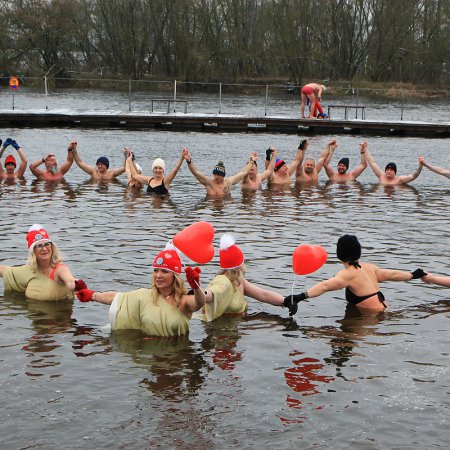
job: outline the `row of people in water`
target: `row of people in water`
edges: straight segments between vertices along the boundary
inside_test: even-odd
[[[176,336],[186,334],[189,330],[189,322],[194,312],[202,310],[202,320],[212,321],[224,315],[245,315],[247,308],[246,296],[274,306],[287,308],[291,316],[297,312],[299,302],[322,295],[327,292],[345,288],[346,300],[361,310],[376,313],[384,310],[387,306],[385,299],[379,288],[379,283],[386,281],[408,281],[420,278],[425,282],[450,288],[450,276],[437,276],[418,269],[411,272],[398,270],[383,269],[373,264],[361,261],[361,246],[356,236],[344,235],[337,242],[337,256],[344,266],[336,275],[317,284],[300,294],[283,295],[250,282],[246,278],[245,258],[242,251],[229,233],[221,237],[219,250],[220,271],[205,289],[202,285],[200,267],[185,267],[184,272],[190,291],[182,277],[183,265],[179,252],[170,244],[153,259],[153,273],[151,286],[127,292],[105,291],[89,289],[85,281],[75,278],[69,268],[63,261],[57,245],[41,225],[32,225],[26,236],[28,247],[28,263],[21,266],[0,266],[0,275],[3,279],[5,291],[23,292],[27,298],[42,301],[73,300],[74,292],[81,302],[94,302],[110,305],[109,318],[112,330],[127,329],[138,329],[151,336]]]
[[[258,171],[258,156],[255,151],[250,155],[249,160],[241,170],[228,177],[223,162],[219,162],[214,168],[211,176],[204,175],[199,169],[189,150],[184,147],[175,166],[167,173],[165,161],[161,158],[156,158],[152,164],[152,175],[146,176],[142,174],[142,169],[135,159],[133,152],[127,146],[124,151],[124,164],[116,168],[110,168],[109,158],[102,156],[97,159],[95,166],[91,166],[81,159],[77,149],[77,141],[69,143],[66,161],[59,167],[54,154],[50,154],[29,164],[30,171],[40,180],[55,181],[61,180],[69,170],[74,162],[95,181],[111,181],[126,172],[128,177],[128,185],[135,190],[146,189],[148,193],[167,194],[171,184],[184,162],[195,177],[205,188],[207,195],[221,197],[228,195],[234,185],[240,184],[242,189],[251,191],[260,189],[263,182],[267,181],[267,187],[290,187],[293,176],[298,184],[317,184],[320,171],[324,169],[330,181],[337,182],[355,181],[369,165],[382,185],[399,185],[409,183],[418,177],[424,166],[441,175],[450,178],[450,170],[429,164],[423,157],[419,157],[418,167],[413,173],[406,175],[397,175],[397,165],[393,162],[389,162],[383,171],[378,165],[369,150],[368,142],[359,143],[360,164],[352,170],[349,169],[349,158],[345,157],[340,159],[335,170],[331,165],[331,160],[335,151],[338,147],[336,140],[330,141],[322,152],[317,162],[312,157],[307,157],[308,141],[302,139],[292,162],[288,163],[283,159],[278,157],[278,151],[273,148],[266,149],[265,166],[263,171]],[[10,154],[5,158],[4,169],[0,166],[0,179],[13,181],[24,176],[27,164],[27,160],[23,150],[16,141],[8,138],[0,148],[0,160],[7,146],[15,147],[21,160],[18,168],[14,155]],[[44,164],[44,169],[39,168]]]

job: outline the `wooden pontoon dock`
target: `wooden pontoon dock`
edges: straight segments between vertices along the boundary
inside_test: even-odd
[[[446,138],[450,137],[450,122],[391,121],[326,119],[322,120],[303,119],[281,116],[253,116],[222,114],[166,113],[153,113],[142,111],[135,111],[129,112],[108,110],[104,111],[59,110],[0,110],[0,126],[17,128],[26,127],[34,128],[63,127],[74,128],[78,127],[91,128],[157,129],[171,131],[243,132],[262,132],[296,134],[353,134],[407,136],[435,137]]]

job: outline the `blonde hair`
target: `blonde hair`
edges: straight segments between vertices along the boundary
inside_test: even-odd
[[[239,267],[231,269],[224,269],[220,271],[219,270],[219,275],[224,275],[229,279],[233,286],[234,291],[236,291],[237,286],[238,286],[243,283],[245,279],[246,267],[244,263],[239,266]]]
[[[51,242],[52,248],[52,253],[51,264],[50,262],[51,267],[55,267],[55,266],[63,261],[62,255],[58,247],[55,243]],[[27,263],[31,268],[32,272],[36,273],[39,269],[39,268],[36,256],[34,250],[34,245],[33,247],[29,252]]]
[[[174,294],[174,301],[176,305],[179,305],[180,301],[183,296],[187,294],[187,290],[185,286],[184,282],[180,275],[176,274],[177,273],[171,272],[174,274],[174,278],[172,286]],[[158,298],[160,295],[160,293],[154,282],[155,274],[153,274],[152,283],[150,287],[152,300],[154,305],[158,305]]]

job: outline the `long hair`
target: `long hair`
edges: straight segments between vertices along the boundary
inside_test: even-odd
[[[234,291],[236,291],[237,286],[238,286],[243,283],[245,279],[246,267],[244,263],[239,266],[239,267],[231,269],[224,269],[219,271],[219,275],[224,275],[229,278],[229,279],[233,286]]]
[[[55,243],[51,242],[52,248],[52,253],[51,264],[50,262],[51,267],[55,267],[55,266],[63,261],[62,255],[58,247]],[[34,246],[29,252],[27,263],[31,268],[32,272],[36,273],[39,269],[39,268],[36,256],[34,250]]]
[[[174,294],[174,301],[176,305],[179,305],[180,299],[181,301],[182,296],[187,294],[187,290],[185,286],[184,282],[180,275],[174,273],[174,279],[172,287]],[[160,293],[154,282],[155,275],[153,274],[151,287],[150,285],[152,300],[154,305],[158,305],[158,298],[160,295]]]

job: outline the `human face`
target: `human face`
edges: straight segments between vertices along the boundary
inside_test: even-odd
[[[159,166],[155,166],[153,169],[153,173],[157,179],[162,177],[164,173],[164,169],[163,168]]]
[[[220,175],[214,174],[213,175],[213,179],[214,183],[219,184],[223,184],[224,180],[224,177]]]
[[[314,170],[315,166],[315,164],[314,160],[306,160],[304,164],[304,172],[307,174],[312,174]]]
[[[283,164],[277,172],[278,174],[282,176],[286,176],[288,173],[288,168],[286,164]]]
[[[257,172],[257,167],[253,164],[249,172],[249,178],[254,179],[256,178]]]
[[[53,171],[53,168],[57,166],[57,163],[55,155],[51,155],[53,154],[49,155],[48,156],[45,161],[46,170],[49,171]]]
[[[102,163],[98,163],[96,164],[97,170],[101,173],[106,173],[108,169],[106,165]]]
[[[395,178],[396,174],[394,170],[391,168],[387,168],[385,171],[386,177],[391,179],[394,178]]]
[[[7,174],[14,174],[15,170],[15,165],[13,163],[9,163],[5,165],[5,170]]]
[[[173,286],[175,275],[174,273],[168,270],[160,268],[154,268],[153,277],[153,281],[158,291],[163,291],[165,292],[170,291],[169,294],[173,290]]]
[[[338,173],[340,174],[344,174],[346,173],[348,169],[346,165],[344,164],[338,164],[337,169],[338,169]]]
[[[47,242],[35,244],[33,248],[36,258],[38,262],[46,261],[51,259],[53,250],[52,243],[47,241]]]

